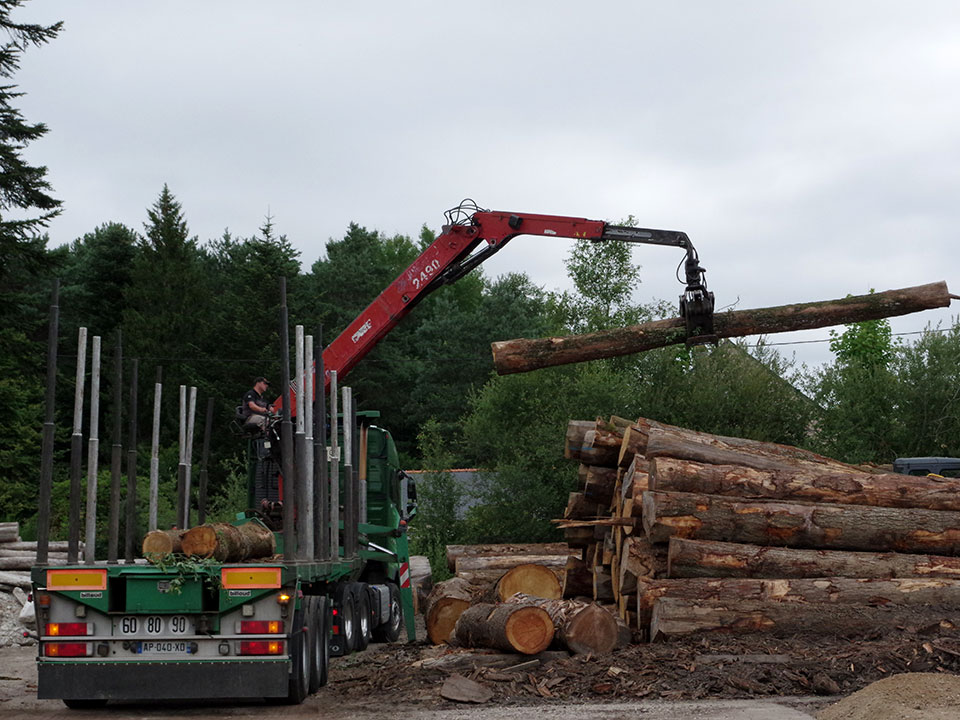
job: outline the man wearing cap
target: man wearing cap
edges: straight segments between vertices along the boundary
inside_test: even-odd
[[[269,382],[263,377],[259,377],[254,380],[253,388],[247,391],[243,397],[242,402],[242,410],[245,425],[253,425],[261,429],[265,428],[270,412],[266,402],[263,398],[263,394],[269,386]]]

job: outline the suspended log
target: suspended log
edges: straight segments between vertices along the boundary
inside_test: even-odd
[[[173,553],[182,553],[182,540],[183,536],[187,531],[175,528],[168,530],[153,530],[148,532],[144,537],[142,543],[142,555],[145,557],[158,557]]]
[[[547,600],[523,594],[517,594],[505,601],[510,604],[531,604],[541,608],[549,615],[554,627],[554,641],[576,654],[602,655],[611,652],[617,645],[619,633],[618,625],[612,614],[594,603],[559,599]]]
[[[436,584],[426,599],[424,609],[426,630],[431,643],[438,645],[448,642],[459,617],[485,588],[473,585],[463,578],[455,577]]]
[[[548,599],[558,599],[562,597],[562,586],[555,569],[536,564],[523,564],[512,568],[502,575],[493,587],[490,599],[494,601],[503,601],[518,593]],[[563,571],[559,573],[562,578]]]
[[[960,579],[960,558],[948,556],[786,548],[713,541],[685,539],[673,537],[669,542],[667,577],[673,578],[709,577],[778,578],[852,577],[857,578],[923,577],[939,577]]]
[[[485,557],[519,555],[565,555],[568,549],[565,543],[535,543],[459,545],[447,545],[446,550],[446,558],[448,569],[452,572],[456,572],[456,560],[461,557]]]
[[[672,598],[661,598],[654,604],[650,626],[650,640],[666,639],[695,633],[714,632],[748,633],[761,632],[781,636],[804,635],[810,637],[837,636],[853,638],[884,631],[915,630],[937,626],[941,623],[949,623],[949,627],[960,627],[960,611],[957,607],[835,605],[828,605],[773,601],[745,601],[733,598],[724,603],[704,602]]]
[[[649,539],[655,543],[667,542],[670,537],[678,537],[794,547],[943,554],[960,554],[960,514],[954,512],[907,508],[887,508],[850,505],[806,504],[771,501],[756,501],[690,493],[646,492],[643,496],[643,525]]]
[[[561,575],[570,549],[562,544],[562,553],[550,554],[460,557],[455,561],[456,575],[476,584],[492,583],[498,580],[504,573],[513,568],[522,565],[536,565],[550,568],[557,576]]]
[[[466,609],[457,620],[454,633],[457,643],[465,647],[484,647],[529,655],[533,655],[547,649],[554,637],[554,625],[546,611],[532,604],[504,604],[496,605],[481,603]]]
[[[569,556],[564,569],[562,585],[562,598],[593,597],[593,575],[591,570],[581,558]]]
[[[219,562],[230,563],[272,556],[275,552],[275,535],[260,523],[251,521],[239,526],[235,526],[224,523],[214,523],[201,525],[188,529],[181,538],[181,549],[185,555],[212,558]]]
[[[641,578],[637,582],[637,606],[643,623],[648,621],[655,602],[660,598],[680,599],[715,605],[728,605],[743,601],[786,602],[793,604],[880,606],[887,605],[952,606],[960,608],[960,580],[943,578],[807,578],[785,579],[697,578],[658,580]]]
[[[902,315],[950,305],[951,296],[944,281],[920,286],[831,300],[764,308],[718,313],[714,319],[714,333],[720,338],[760,335],[826,327]],[[502,375],[533,370],[541,368],[637,353],[686,341],[685,322],[682,318],[671,318],[652,322],[573,336],[510,340],[492,343],[493,360],[498,373]]]
[[[960,478],[915,477],[892,473],[872,474],[857,472],[839,472],[808,468],[789,470],[759,470],[739,465],[713,465],[666,457],[656,457],[650,461],[650,490],[686,492],[764,499],[774,499],[905,508],[923,508],[935,510],[960,510]]]

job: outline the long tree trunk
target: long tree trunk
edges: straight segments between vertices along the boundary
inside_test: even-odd
[[[908,314],[949,305],[952,297],[944,281],[925,285],[833,300],[719,313],[714,317],[714,333],[720,338],[762,335],[825,327]],[[541,368],[637,353],[686,341],[685,324],[683,318],[672,318],[575,336],[509,340],[491,343],[495,369],[501,375],[529,371]]]
[[[761,499],[780,499],[815,502],[960,511],[960,480],[952,478],[914,477],[891,473],[877,474],[827,471],[811,468],[800,468],[793,470],[759,470],[738,465],[714,465],[658,456],[650,461],[650,490],[687,492]]]
[[[788,602],[793,604],[846,605],[868,606],[885,605],[951,606],[960,608],[960,580],[943,578],[808,578],[784,579],[697,578],[659,580],[641,579],[637,581],[637,604],[642,622],[649,617],[655,603],[660,598],[679,599],[717,605],[754,601]]]
[[[565,555],[568,550],[565,543],[520,543],[512,544],[501,543],[499,544],[458,545],[447,545],[446,550],[446,558],[448,569],[452,572],[456,572],[456,562],[459,557],[486,557],[520,555]]]
[[[673,537],[669,541],[667,575],[672,578],[717,577],[759,578],[802,578],[835,577],[869,578],[912,577],[935,577],[960,579],[960,558],[946,556],[787,548],[714,541],[686,539]]]
[[[614,615],[596,604],[582,601],[557,599],[549,600],[523,594],[518,594],[505,601],[510,604],[533,604],[547,612],[553,622],[555,631],[555,641],[575,654],[584,654],[601,655],[611,652],[617,645],[619,633],[618,624]]]
[[[491,583],[496,581],[507,571],[520,565],[539,565],[552,569],[560,576],[570,549],[562,545],[562,552],[555,554],[484,556],[471,557],[465,556],[457,558],[455,563],[456,575],[476,584]]]
[[[455,577],[436,584],[428,596],[424,604],[425,626],[430,641],[436,645],[448,642],[459,617],[473,602],[485,588],[473,585],[463,578]]]
[[[251,521],[239,526],[235,526],[224,523],[214,523],[196,526],[185,532],[181,539],[182,552],[187,555],[214,559],[220,562],[228,563],[268,557],[275,553],[275,535],[260,523]]]
[[[918,630],[947,622],[954,626],[960,624],[960,611],[956,606],[946,607],[826,605],[785,602],[744,601],[733,598],[723,604],[670,598],[662,598],[655,603],[650,624],[650,638],[654,640],[712,631],[742,633],[762,632],[780,636],[804,635],[808,637],[838,636],[852,638],[872,633]]]
[[[466,647],[484,647],[530,655],[541,652],[548,648],[554,637],[554,624],[547,612],[533,604],[506,604],[496,605],[481,603],[467,608],[460,616],[456,623],[454,634],[457,643]]]
[[[960,514],[955,512],[905,508],[885,508],[850,505],[806,504],[771,501],[755,501],[689,493],[647,492],[643,496],[643,525],[651,542],[667,542],[670,537],[679,537],[795,547],[946,554],[957,554],[960,550]]]

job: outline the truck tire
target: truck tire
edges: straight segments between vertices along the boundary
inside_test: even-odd
[[[403,622],[403,613],[399,590],[393,582],[388,583],[389,591],[389,615],[387,620],[373,630],[373,639],[377,642],[384,642],[388,643],[395,642],[399,639]]]
[[[307,613],[304,608],[295,613],[289,644],[290,644],[291,671],[289,680],[288,693],[284,704],[295,705],[301,704],[309,694],[309,686],[311,629],[307,622]]]
[[[353,596],[356,598],[356,603],[357,631],[356,636],[357,642],[355,648],[358,652],[364,650],[368,647],[372,634],[371,628],[372,624],[370,597],[366,583],[354,583],[352,587]]]
[[[314,610],[313,617],[311,640],[311,657],[309,683],[309,693],[315,693],[327,683],[330,653],[329,642],[329,615],[327,597],[321,596],[312,598]]]
[[[339,635],[338,640],[340,647],[338,655],[348,655],[356,649],[357,631],[356,601],[352,583],[341,583],[336,588],[334,594],[334,606],[337,611],[336,623],[339,628]]]
[[[81,710],[90,709],[99,709],[107,705],[107,699],[62,699],[65,706],[71,709]]]

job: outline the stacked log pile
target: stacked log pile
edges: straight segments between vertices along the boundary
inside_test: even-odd
[[[32,566],[36,564],[37,546],[37,541],[23,541],[20,536],[19,524],[15,522],[0,522],[0,571],[29,571]],[[47,564],[52,565],[66,564],[68,545],[67,541],[50,541],[48,548],[48,557]],[[79,547],[81,552],[84,544],[80,543]]]
[[[852,633],[865,629],[953,622],[960,625],[960,479],[912,477],[852,466],[798,448],[697,432],[642,418],[634,422],[615,418],[568,423],[565,455],[580,462],[580,491],[572,493],[563,520],[558,521],[572,550],[580,551],[579,557],[568,560],[563,585],[565,597],[585,596],[614,603],[620,616],[648,639],[715,630],[795,633],[805,627],[819,627],[821,632]]]
[[[457,575],[435,585],[423,604],[427,634],[433,644],[447,643],[467,647],[481,647],[528,655],[537,655],[553,644],[575,653],[603,654],[609,651],[624,638],[615,616],[592,603],[561,599],[563,578],[569,551],[565,543],[528,545],[449,546],[447,550],[448,565]]]

